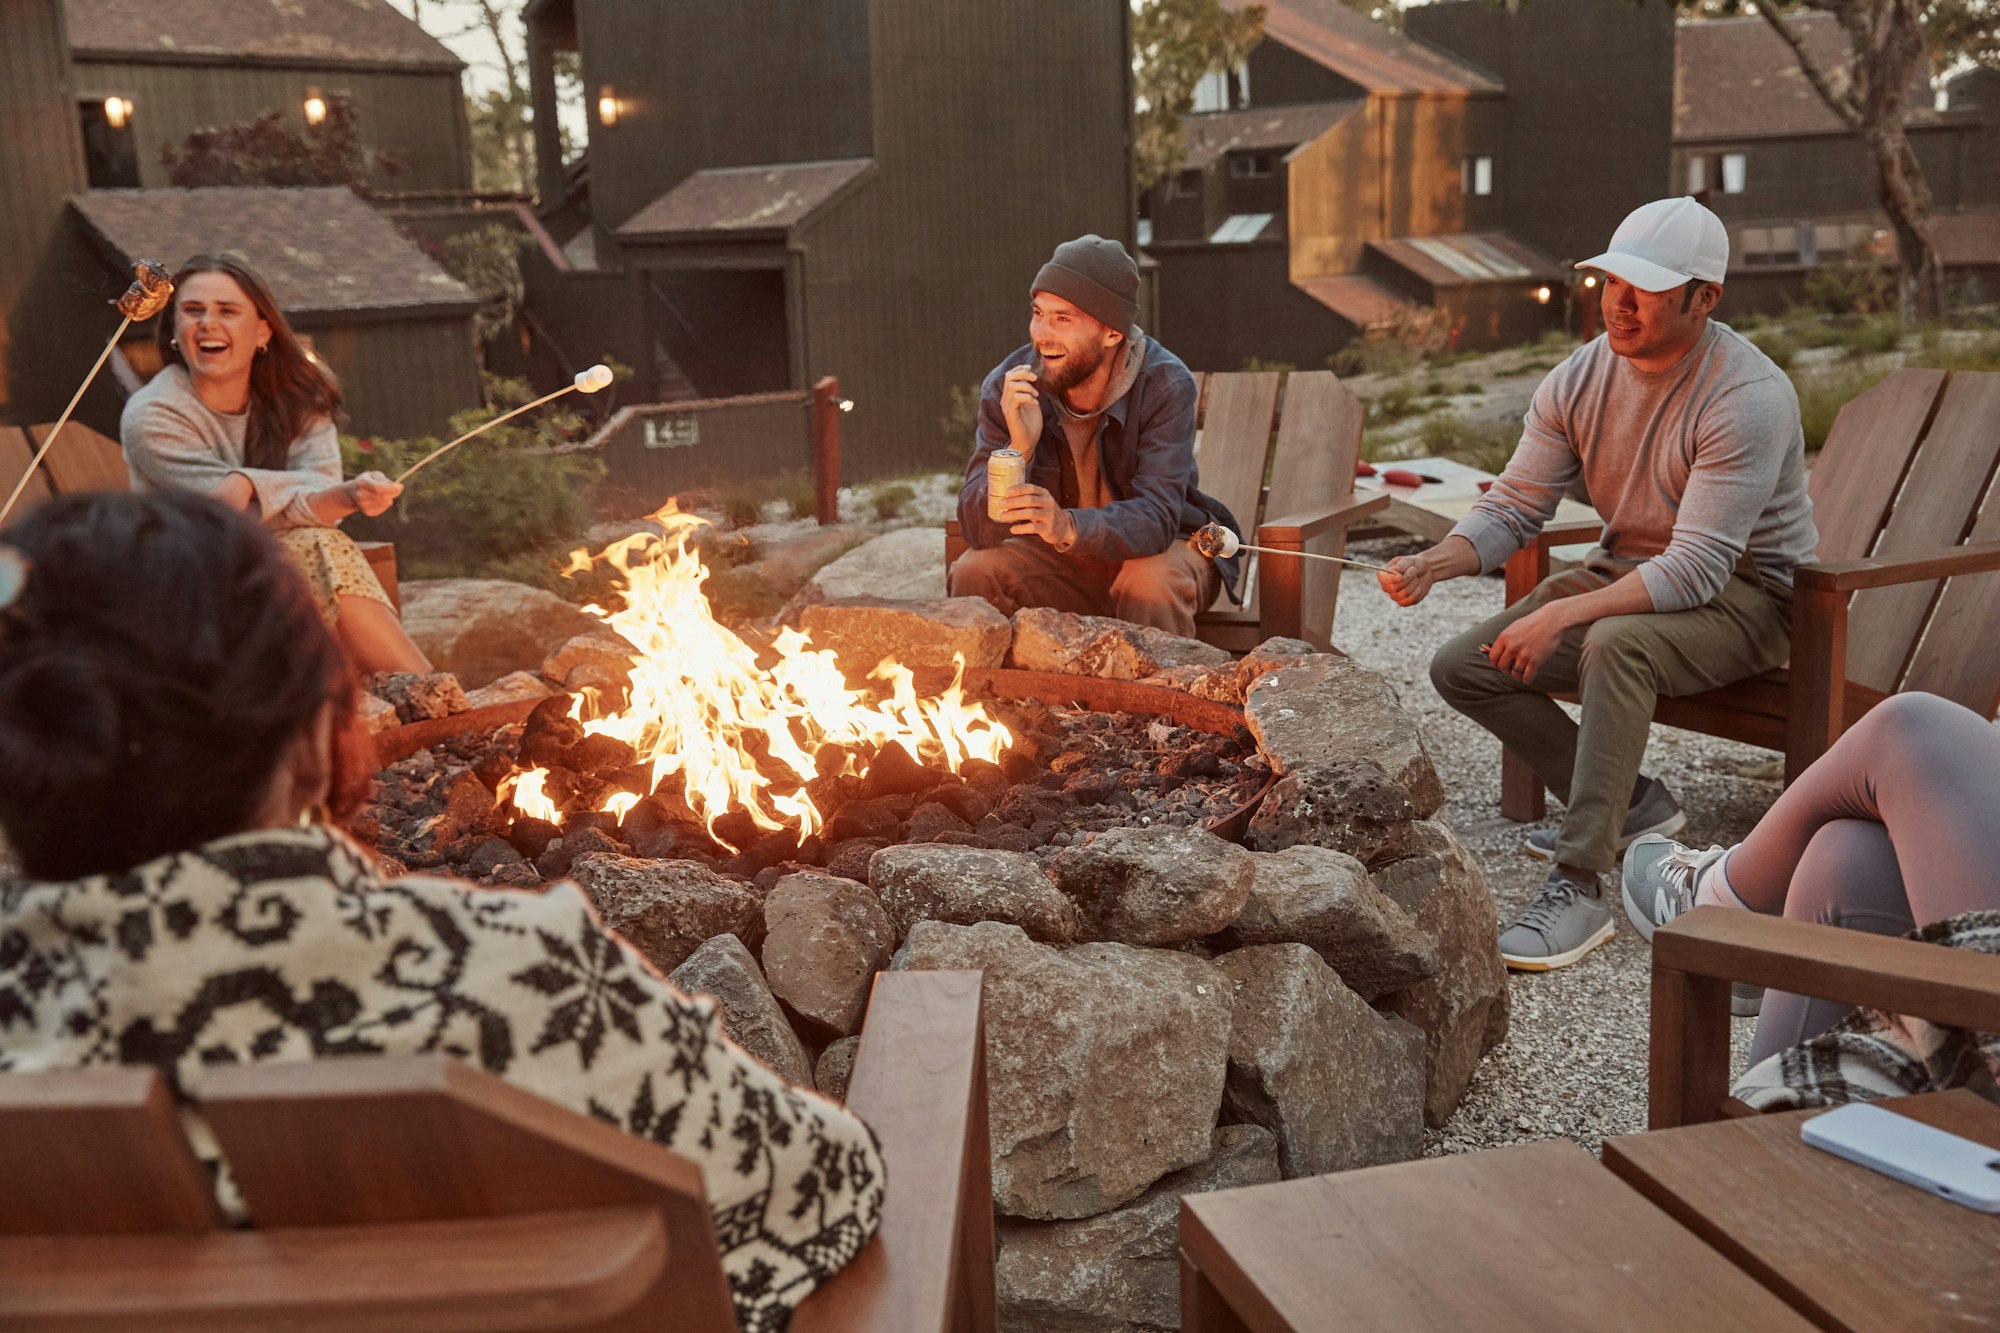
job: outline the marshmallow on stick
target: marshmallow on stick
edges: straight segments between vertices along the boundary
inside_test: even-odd
[[[142,259],[133,264],[135,279],[113,304],[122,316],[121,321],[67,406],[46,437],[0,511],[0,523],[10,514],[27,484],[49,452],[86,391],[131,323],[148,319],[164,310],[171,301],[174,289],[168,270],[159,261]]]
[[[614,378],[612,371],[605,364],[598,364],[576,374],[571,384],[512,410],[441,446],[409,468],[395,480],[398,485],[403,484],[420,469],[443,454],[487,430],[512,418],[570,392],[592,394],[611,386]]]
[[[1199,554],[1209,558],[1228,558],[1242,551],[1252,551],[1265,554],[1293,556],[1324,561],[1377,571],[1386,570],[1383,565],[1317,553],[1270,548],[1243,543],[1236,533],[1219,523],[1209,523],[1190,536],[1190,543]]]

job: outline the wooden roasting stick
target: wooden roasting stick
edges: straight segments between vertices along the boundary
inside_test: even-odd
[[[32,459],[0,511],[0,523],[4,523],[26,486],[49,452],[86,391],[131,323],[150,318],[168,306],[174,291],[170,276],[164,266],[154,260],[141,260],[134,263],[135,280],[114,304],[122,316],[121,321],[74,395]]]
[[[1226,558],[1243,551],[1320,560],[1381,572],[1389,572],[1386,566],[1344,557],[1246,544],[1231,530],[1219,524],[1211,523],[1204,526],[1191,535],[1190,542],[1196,551],[1209,558]]]
[[[394,480],[399,484],[403,484],[420,469],[443,454],[494,426],[570,392],[595,393],[609,386],[613,381],[613,374],[606,364],[598,364],[576,374],[573,383],[510,411],[441,446],[412,466]]]

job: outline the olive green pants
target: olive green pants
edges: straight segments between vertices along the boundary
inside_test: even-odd
[[[1558,598],[1605,588],[1633,566],[1594,550],[1585,567],[1551,576],[1526,597],[1442,646],[1431,662],[1431,679],[1445,701],[1492,733],[1532,768],[1567,808],[1555,850],[1557,863],[1598,872],[1610,871],[1617,863],[1616,842],[1641,765],[1657,697],[1695,694],[1778,667],[1789,657],[1790,607],[1788,596],[1767,590],[1751,573],[1737,572],[1711,602],[1691,610],[1607,617],[1566,632],[1558,649],[1530,680],[1524,682],[1493,667],[1481,652],[1506,626]],[[1581,721],[1574,721],[1549,695],[1575,691],[1581,701]]]

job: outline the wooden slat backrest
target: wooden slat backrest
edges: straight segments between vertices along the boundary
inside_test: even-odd
[[[181,1130],[170,1094],[151,1068],[109,1067],[0,1075],[0,1235],[127,1235],[151,1232],[203,1232],[220,1225],[213,1189]]]
[[[1890,557],[1959,543],[1972,526],[2000,455],[2000,373],[1961,372],[1950,377],[1928,430],[1924,433],[1872,555]],[[1848,636],[1848,678],[1882,691],[1895,690],[1923,630],[1939,586],[1935,580],[1858,591],[1850,602]]]
[[[118,443],[75,421],[64,425],[61,436],[44,460],[43,467],[54,490],[60,494],[105,490],[124,491],[130,488],[129,471]],[[37,449],[45,441],[54,424],[32,426],[29,433]]]
[[[1947,376],[1941,371],[1905,369],[1897,372],[1843,406],[1807,480],[1820,540],[1816,553],[1820,561],[1842,561],[1870,555],[1912,458],[1937,406]]]
[[[1277,408],[1280,377],[1277,373],[1216,373],[1207,376],[1196,452],[1201,491],[1221,501],[1237,519],[1247,541],[1260,519],[1259,503],[1266,475],[1273,420]]]
[[[1357,397],[1330,371],[1293,372],[1287,380],[1270,477],[1269,496],[1260,522],[1329,504],[1352,495],[1365,409]],[[1312,642],[1331,642],[1340,567],[1323,561],[1301,561],[1303,636]],[[1345,551],[1346,529],[1340,528],[1316,541],[1313,551],[1337,556]]]
[[[30,442],[26,431],[14,426],[0,426],[0,501],[10,494],[32,462],[34,447]],[[47,499],[51,494],[46,474],[38,470],[25,487],[10,520],[16,519],[35,505]]]
[[[698,1166],[668,1151],[440,1055],[264,1064],[207,1071],[198,1095],[255,1224],[266,1228],[473,1218],[639,1203],[659,1206],[668,1228],[670,1280],[680,1304],[676,1326],[692,1333],[725,1333],[736,1326]]]
[[[1955,701],[1989,718],[2000,705],[2000,651],[1995,651],[1995,631],[2000,622],[2000,574],[1988,573],[1949,578],[1936,602],[1922,640],[1903,682],[1903,689],[1932,692]],[[2000,471],[1996,473],[1985,492],[1977,520],[1967,540],[1975,542],[2000,541]],[[1988,414],[1986,429],[2000,434],[2000,416]],[[2000,374],[1987,374],[1984,378],[2000,383]]]
[[[983,1031],[982,975],[975,971],[883,973],[877,975],[845,1103],[874,1129],[883,1147],[889,1191],[881,1231],[851,1264],[799,1308],[791,1333],[833,1333],[837,1330],[920,1330],[924,1333],[994,1333],[994,1243]]]

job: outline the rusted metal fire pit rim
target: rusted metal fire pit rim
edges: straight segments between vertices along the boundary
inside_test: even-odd
[[[1122,712],[1158,716],[1172,723],[1228,737],[1245,727],[1242,710],[1163,686],[1056,673],[994,668],[966,670],[964,683],[999,699],[1037,702],[1052,706],[1075,706],[1101,712]],[[389,729],[375,736],[378,764],[386,766],[455,738],[485,734],[524,720],[543,699],[527,699]],[[1210,831],[1230,841],[1240,841],[1258,804],[1271,786],[1268,781],[1246,804],[1207,825]],[[919,692],[934,697],[950,684],[949,668],[920,668],[913,672]]]

